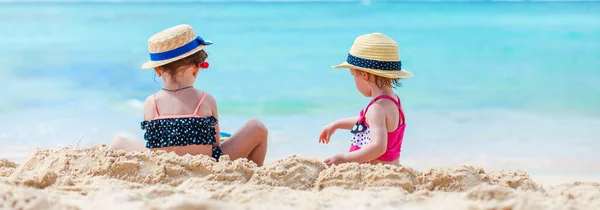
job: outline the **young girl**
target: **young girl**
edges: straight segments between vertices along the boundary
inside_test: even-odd
[[[351,130],[353,137],[349,153],[335,155],[325,160],[328,165],[352,162],[379,164],[377,163],[400,165],[399,160],[401,147],[405,129],[405,121],[399,98],[392,90],[392,86],[400,86],[399,80],[405,78],[411,78],[414,74],[402,69],[397,44],[394,40],[380,33],[373,33],[360,36],[356,38],[348,56],[347,61],[333,68],[348,68],[354,78],[356,87],[364,96],[372,98],[371,102],[361,111],[359,116],[352,117],[335,121],[324,127],[320,135],[319,142],[325,144],[329,143],[331,135],[338,129]]]
[[[213,43],[198,37],[190,25],[178,25],[160,32],[149,38],[148,42],[150,54],[150,60],[142,65],[142,69],[153,68],[158,76],[162,78],[164,86],[161,90],[146,98],[144,105],[144,120],[141,124],[141,128],[145,131],[146,148],[137,142],[118,137],[112,142],[111,147],[128,151],[137,150],[163,150],[181,155],[189,154],[194,155],[208,155],[218,160],[221,155],[229,155],[231,159],[246,158],[254,162],[259,166],[263,165],[267,149],[267,129],[259,120],[250,120],[238,131],[221,145],[217,106],[215,98],[211,94],[194,88],[195,80],[200,70],[208,68],[207,54],[203,49]]]

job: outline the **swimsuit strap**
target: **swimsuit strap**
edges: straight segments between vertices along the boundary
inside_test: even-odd
[[[369,107],[378,100],[383,98],[388,99],[394,102],[397,106],[399,111],[400,117],[403,123],[405,123],[405,117],[400,104],[399,96],[395,96],[399,99],[396,99],[390,96],[386,95],[381,95],[376,97],[369,103],[364,111],[364,114],[365,118]]]
[[[201,97],[194,112],[193,111],[193,115],[198,116],[198,114],[197,114],[201,105],[202,104],[204,100],[206,95],[205,92],[203,92]]]
[[[399,103],[397,103],[399,110],[400,115],[402,120],[402,124],[406,123],[405,122],[405,116],[403,112],[401,102],[399,96],[396,95],[397,99],[398,98],[397,102]]]
[[[384,95],[382,95],[375,97],[367,106],[365,110],[365,115],[371,105],[375,103],[378,100],[384,98],[388,99],[392,101],[399,107],[400,107],[400,105],[397,100],[391,97],[392,96]]]
[[[199,117],[198,112],[200,107],[204,100],[206,96],[205,92],[203,92],[201,97],[193,113],[189,115],[176,115],[164,116],[167,117],[184,117],[188,116],[195,117]],[[156,94],[154,94],[154,98],[153,102],[155,114],[154,120],[160,118],[159,112],[157,106],[156,98]]]
[[[153,118],[158,118],[159,116],[159,112],[157,107],[156,96],[156,92],[153,96],[153,105],[155,113],[155,117]]]

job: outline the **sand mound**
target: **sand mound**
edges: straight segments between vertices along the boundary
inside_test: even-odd
[[[446,168],[430,169],[419,176],[419,181],[421,189],[433,190],[450,191],[463,191],[467,189],[471,188],[482,183],[481,175],[486,173],[480,168],[476,168],[468,166],[462,166],[464,167],[452,168]]]
[[[64,148],[57,150],[37,150],[21,165],[17,167],[9,178],[16,183],[39,188],[44,188],[54,184],[57,176],[68,177],[71,184],[80,183],[92,177],[103,176],[121,180],[143,184],[162,184],[177,185],[191,177],[202,177],[208,180],[215,180],[230,183],[244,183],[249,180],[256,165],[246,160],[229,161],[226,157],[219,163],[206,156],[179,156],[173,153],[157,152],[129,152],[111,150],[103,145],[80,149]]]
[[[83,149],[63,148],[56,150],[37,150],[22,164],[18,166],[10,161],[2,160],[3,171],[12,170],[8,180],[18,184],[43,189],[49,187],[56,187],[78,191],[74,186],[86,186],[88,190],[94,187],[88,182],[96,177],[125,181],[144,185],[163,184],[177,186],[192,178],[202,181],[211,181],[227,185],[236,184],[250,184],[275,186],[303,190],[315,189],[320,190],[329,187],[339,187],[347,189],[360,190],[371,187],[398,187],[410,192],[423,189],[433,191],[464,191],[483,183],[525,190],[542,190],[523,172],[496,172],[486,173],[483,169],[469,166],[431,169],[422,173],[406,167],[397,167],[389,165],[374,165],[351,163],[328,167],[319,160],[302,158],[293,156],[262,167],[244,159],[232,161],[224,155],[218,163],[207,156],[179,156],[173,153],[159,152],[128,152],[112,150],[103,145]]]
[[[372,165],[353,163],[348,164],[342,164],[338,166],[329,167],[320,174],[315,184],[316,189],[322,189],[328,187],[341,187],[347,189],[352,189],[356,190],[363,189],[367,187],[399,187],[410,192],[414,191],[418,182],[416,177],[418,172],[405,167],[399,167],[388,165]]]
[[[213,181],[218,181],[223,183],[232,184],[236,184],[246,183],[253,175],[257,167],[258,166],[254,163],[245,159],[240,159],[233,161],[230,160],[228,156],[222,156],[217,164],[211,158],[211,162],[210,173],[205,178],[206,180]],[[205,164],[205,162],[198,162],[197,164]]]
[[[556,186],[546,192],[522,171],[485,172],[482,168],[467,166],[431,169],[421,172],[409,168],[386,165],[371,165],[352,163],[328,167],[318,160],[293,156],[261,167],[246,160],[231,161],[226,155],[218,162],[206,156],[178,156],[173,153],[157,152],[131,152],[115,151],[101,145],[82,149],[64,148],[56,150],[37,150],[21,166],[7,160],[0,160],[0,170],[6,172],[0,179],[0,209],[202,209],[397,209],[600,209],[600,183],[577,183]]]
[[[488,172],[487,174],[483,174],[481,179],[491,185],[497,185],[509,187],[515,189],[530,191],[543,191],[542,187],[533,181],[527,173],[523,171],[500,171],[498,172]]]
[[[295,156],[293,156],[282,160],[279,160],[269,165],[259,168],[252,177],[249,183],[252,184],[261,184],[275,186],[285,186],[293,189],[306,190],[312,189],[314,184],[318,177],[320,172],[327,167],[323,162],[313,159],[300,158]]]
[[[464,191],[484,183],[492,185],[504,186],[516,189],[537,191],[538,190],[544,190],[532,180],[526,173],[519,171],[505,171],[486,173],[481,167],[463,166],[460,167],[450,168],[442,168],[430,169],[420,175],[419,180],[421,189],[447,191]]]
[[[14,170],[17,166],[17,164],[11,161],[4,159],[0,159],[0,177],[6,177],[12,174]]]

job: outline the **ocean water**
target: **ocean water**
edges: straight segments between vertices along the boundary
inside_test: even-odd
[[[161,87],[160,79],[153,72],[140,70],[140,65],[147,60],[147,38],[164,28],[183,23],[191,24],[201,36],[216,43],[208,48],[210,69],[200,72],[196,87],[212,93],[218,101],[222,129],[232,133],[249,118],[260,118],[271,131],[267,162],[295,154],[319,159],[348,149],[350,133],[342,131],[337,132],[330,145],[319,145],[317,138],[322,126],[338,118],[355,115],[370,101],[357,92],[348,71],[329,68],[343,61],[355,37],[364,33],[381,32],[398,41],[404,67],[414,73],[416,77],[402,81],[403,87],[397,89],[407,116],[407,128],[401,163],[418,169],[465,164],[481,165],[488,169],[522,169],[531,173],[558,174],[600,174],[600,80],[600,2],[404,2],[361,1],[351,2],[193,2],[175,3],[145,2],[129,3],[125,2],[112,3],[0,3],[0,83],[4,90],[0,102],[0,157],[18,160],[25,158],[34,148],[80,147],[109,142],[117,134],[141,141],[143,133],[139,126],[142,101]]]

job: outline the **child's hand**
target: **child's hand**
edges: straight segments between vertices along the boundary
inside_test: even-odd
[[[330,138],[337,129],[334,122],[330,124],[324,127],[320,135],[319,139],[319,143],[328,144],[330,140]]]
[[[324,162],[329,166],[331,166],[333,164],[337,165],[348,162],[348,161],[345,154],[336,154],[331,157],[326,159]]]

